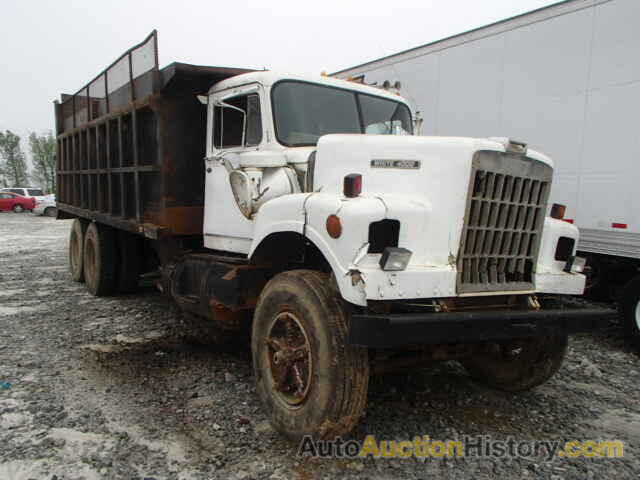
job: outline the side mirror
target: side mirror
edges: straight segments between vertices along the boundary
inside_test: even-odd
[[[414,135],[418,136],[422,135],[423,117],[422,112],[420,111],[416,111],[414,117]]]
[[[204,95],[197,95],[197,98],[202,104],[207,105],[208,103],[208,96]]]

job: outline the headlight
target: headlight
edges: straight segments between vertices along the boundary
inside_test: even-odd
[[[405,270],[409,262],[412,255],[411,251],[405,248],[393,247],[386,247],[382,254],[379,264],[382,270],[387,271],[398,271]]]
[[[253,205],[251,187],[251,181],[247,173],[241,170],[233,170],[229,175],[230,186],[235,200],[240,211],[245,217],[250,219],[253,212]]]

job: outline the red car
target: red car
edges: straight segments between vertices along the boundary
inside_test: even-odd
[[[17,213],[22,212],[26,210],[33,210],[35,207],[35,198],[30,197],[30,198],[21,196],[14,193],[6,192],[0,192],[0,211],[7,211],[12,210]]]

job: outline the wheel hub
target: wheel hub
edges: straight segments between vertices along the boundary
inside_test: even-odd
[[[270,371],[278,394],[288,405],[299,405],[306,399],[311,382],[312,364],[310,343],[306,333],[301,323],[293,313],[284,311],[280,313],[274,318],[265,341],[268,351],[270,366]]]

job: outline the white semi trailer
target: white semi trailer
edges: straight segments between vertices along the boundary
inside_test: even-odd
[[[594,297],[618,298],[627,337],[640,347],[640,190],[636,187],[640,176],[640,134],[638,116],[640,109],[640,3],[636,0],[570,0],[335,73],[340,78],[352,77],[368,83],[401,82],[403,93],[424,118],[423,133],[427,135],[458,135],[485,137],[499,134],[526,140],[532,148],[543,147],[555,160],[555,173],[551,196],[553,201],[566,205],[566,220],[580,228],[579,254],[587,257],[590,275],[588,290]]]

